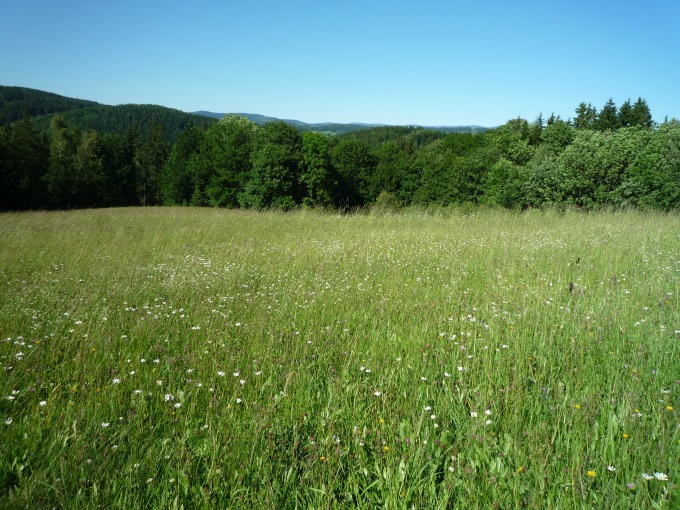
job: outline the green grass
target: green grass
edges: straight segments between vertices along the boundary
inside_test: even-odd
[[[474,211],[470,214],[335,215],[312,212],[268,213],[180,208],[0,214],[0,508],[668,508],[678,504],[680,444],[680,217],[662,214]]]

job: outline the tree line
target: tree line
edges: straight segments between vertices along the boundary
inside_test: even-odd
[[[600,111],[584,102],[575,109],[574,119],[538,116],[532,123],[518,117],[493,130],[477,133],[445,133],[414,127],[378,127],[334,137],[315,132],[303,132],[283,122],[271,122],[260,126],[243,117],[232,114],[211,125],[189,125],[182,130],[172,144],[168,142],[163,123],[155,120],[143,129],[134,124],[121,134],[78,129],[61,116],[53,116],[48,134],[38,132],[28,118],[0,128],[1,210],[149,205],[178,205],[260,209],[264,208],[327,207],[346,209],[376,205],[385,206],[484,204],[521,209],[548,206],[571,206],[587,209],[602,207],[632,207],[670,210],[680,207],[680,123],[674,120],[655,125],[645,100],[626,101],[618,109],[611,98]]]

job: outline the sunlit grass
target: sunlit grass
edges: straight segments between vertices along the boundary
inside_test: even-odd
[[[0,214],[0,506],[32,507],[211,508],[295,507],[480,508],[643,508],[668,505],[678,483],[680,360],[680,222],[677,215],[612,213],[465,211],[409,212],[399,215],[342,215],[303,211],[290,214],[177,208]]]

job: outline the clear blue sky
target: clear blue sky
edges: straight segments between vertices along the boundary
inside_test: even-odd
[[[434,125],[498,125],[519,116],[532,121],[540,112],[569,118],[582,100],[600,108],[611,96],[617,105],[640,96],[646,99],[656,121],[680,116],[680,2],[676,0],[610,0],[528,1],[519,0],[413,1],[345,1],[245,0],[234,1],[66,0],[0,0],[0,84],[30,87],[107,104],[152,103],[188,111],[245,112],[312,122],[326,121]]]

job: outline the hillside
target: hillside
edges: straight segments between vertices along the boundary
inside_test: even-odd
[[[186,127],[193,125],[211,125],[217,120],[184,112],[174,109],[156,105],[144,105],[128,104],[114,106],[100,105],[74,110],[59,112],[69,124],[84,130],[94,130],[101,134],[115,134],[122,136],[133,124],[137,124],[142,132],[146,132],[152,122],[162,123],[164,129],[166,140],[172,144]],[[49,129],[52,115],[47,115],[34,118],[33,123],[37,130],[44,131]]]
[[[144,105],[130,104],[113,106],[100,104],[93,101],[70,98],[53,93],[29,88],[9,86],[0,86],[0,125],[17,121],[27,114],[32,117],[35,127],[40,131],[48,131],[52,115],[59,113],[68,123],[83,130],[95,130],[100,134],[124,134],[131,125],[137,124],[144,133],[153,120],[163,123],[167,140],[172,143],[183,129],[190,125],[211,124],[229,114],[203,111],[189,113],[159,105]],[[277,121],[282,121],[302,131],[313,131],[333,135],[341,135],[376,127],[385,127],[385,124],[349,123],[324,122],[320,123],[307,123],[293,119],[281,119],[260,114],[238,113],[259,125]],[[427,130],[445,133],[476,133],[485,131],[490,128],[476,126],[416,126]]]
[[[56,114],[63,116],[67,123],[84,131],[93,130],[100,134],[115,134],[121,136],[134,124],[138,125],[142,133],[146,131],[153,121],[163,124],[166,140],[170,143],[174,142],[179,134],[187,127],[193,125],[209,125],[215,123],[215,119],[157,105],[140,105],[130,104],[113,106],[100,104],[93,101],[70,98],[47,92],[28,88],[0,86],[0,124],[6,124],[17,121],[27,114],[31,117],[35,128],[42,132],[49,130],[52,116]]]
[[[85,108],[93,106],[99,106],[97,102],[66,97],[52,93],[29,88],[0,85],[0,125],[9,123],[20,119],[25,115],[34,116],[47,115],[55,113]]]

